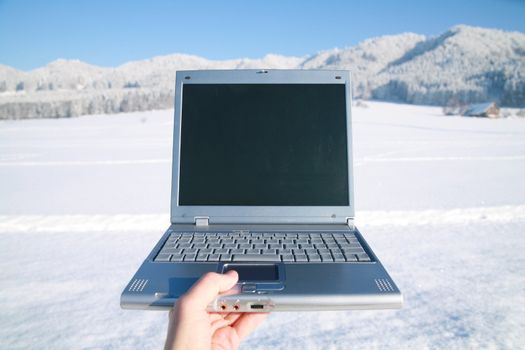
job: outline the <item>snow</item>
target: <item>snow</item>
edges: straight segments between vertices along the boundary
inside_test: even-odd
[[[439,108],[372,102],[367,102],[368,108],[354,108],[355,185],[358,227],[404,293],[406,305],[400,310],[299,313],[275,313],[243,343],[242,349],[331,349],[364,348],[370,349],[521,348],[525,338],[525,256],[525,185],[525,120],[444,117]],[[86,348],[92,349],[162,348],[168,318],[166,312],[126,311],[119,309],[120,292],[168,224],[169,216],[172,110],[89,116],[72,119],[0,121],[0,281],[0,348],[11,349],[51,348],[56,349]]]

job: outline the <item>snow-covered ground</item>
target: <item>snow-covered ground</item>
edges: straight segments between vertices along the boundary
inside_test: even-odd
[[[525,119],[506,119],[494,120],[442,116],[439,108],[367,102],[369,108],[354,108],[355,181],[358,225],[405,295],[405,306],[402,310],[305,313],[274,313],[243,345],[244,349],[416,348],[522,348],[525,341],[525,191]],[[74,119],[6,121],[0,123],[0,349],[160,348],[164,340],[168,315],[164,312],[124,311],[119,308],[120,292],[167,225],[169,205],[172,110],[114,115],[88,116]]]

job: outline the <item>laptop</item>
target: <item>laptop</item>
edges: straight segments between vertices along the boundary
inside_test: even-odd
[[[348,70],[196,70],[176,72],[171,209],[170,225],[125,288],[121,296],[121,307],[127,309],[168,309],[206,272],[224,273],[233,269],[239,273],[239,281],[232,291],[219,296],[208,307],[208,311],[227,312],[249,312],[401,308],[403,300],[401,292],[354,224],[354,209],[351,121],[351,76]]]

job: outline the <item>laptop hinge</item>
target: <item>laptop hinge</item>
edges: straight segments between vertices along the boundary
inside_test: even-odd
[[[194,217],[194,222],[196,226],[208,226],[209,222],[209,217],[205,216],[198,216]]]
[[[346,219],[346,223],[351,230],[354,230],[355,229],[354,220],[353,218],[347,217]]]

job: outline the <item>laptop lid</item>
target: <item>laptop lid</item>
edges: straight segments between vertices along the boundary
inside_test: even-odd
[[[345,223],[354,216],[351,125],[351,84],[349,71],[293,70],[205,70],[201,71],[178,71],[176,75],[171,211],[171,223],[195,223],[197,218],[208,218],[210,224],[245,223]]]

